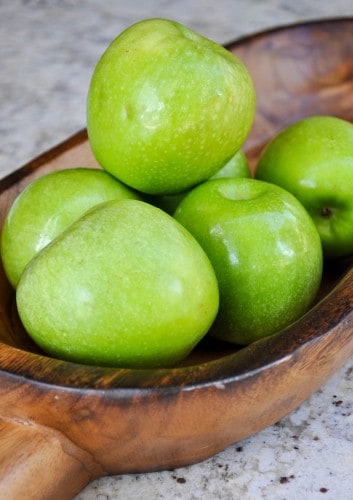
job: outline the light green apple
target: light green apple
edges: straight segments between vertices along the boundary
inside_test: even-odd
[[[247,158],[243,150],[239,150],[231,159],[227,164],[218,171],[208,180],[220,178],[231,178],[244,177],[246,178],[251,177],[251,174]],[[190,191],[190,190],[183,193],[172,195],[154,195],[146,196],[145,199],[150,203],[161,208],[169,214],[173,214],[178,205],[182,200]]]
[[[209,180],[212,180],[220,178],[250,178],[251,174],[249,164],[245,152],[241,149],[236,152],[236,153],[223,167],[212,176],[211,176]]]
[[[1,256],[5,272],[11,284],[16,287],[23,271],[28,262],[45,246],[94,205],[113,199],[123,199],[128,198],[139,199],[139,195],[102,170],[81,167],[58,171],[47,174],[32,181],[17,197],[13,203],[5,219],[1,235]]]
[[[331,116],[313,116],[294,123],[283,129],[270,141],[261,154],[255,173],[256,178],[277,184],[294,194],[306,208],[314,220],[322,240],[324,255],[327,259],[341,258],[353,255],[353,124],[345,120]]]
[[[280,330],[299,318],[311,305],[318,291],[322,274],[322,249],[319,235],[312,220],[304,208],[294,196],[277,186],[257,180],[256,179],[220,179],[207,182],[197,187],[187,195],[175,211],[175,218],[195,236],[211,260],[219,283],[220,303],[219,314],[209,334],[243,346]]]
[[[174,365],[188,354],[210,327],[218,310],[218,285],[212,265],[197,241],[172,217],[156,207],[142,201],[130,200],[113,200],[93,208],[37,254],[28,265],[21,277],[16,293],[18,312],[25,328],[34,341],[52,356],[77,362],[124,367],[160,367]]]
[[[215,174],[243,145],[252,125],[255,106],[255,92],[251,76],[242,62],[228,50],[177,22],[164,19],[146,19],[131,26],[120,34],[105,51],[95,67],[90,84],[87,105],[87,125],[89,141],[94,155],[102,167],[126,184],[142,192],[150,194],[173,194],[185,191]]]

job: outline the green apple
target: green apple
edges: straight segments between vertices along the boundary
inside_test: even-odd
[[[156,367],[173,365],[186,356],[207,331],[215,318],[218,307],[218,285],[212,265],[201,247],[185,228],[163,211],[142,201],[130,200],[112,200],[93,208],[37,254],[26,267],[16,291],[18,312],[25,328],[34,341],[52,356],[77,362],[124,367]]]
[[[180,203],[174,217],[195,236],[211,260],[219,283],[220,303],[219,314],[209,334],[224,340],[243,345],[277,332],[297,319],[309,308],[317,293],[322,277],[322,249],[319,235],[312,220],[304,208],[294,196],[277,186],[257,180],[256,179],[220,179],[207,182],[197,187]]]
[[[247,178],[251,177],[251,174],[249,164],[246,155],[241,148],[223,167],[212,176],[211,176],[209,180],[221,178]]]
[[[11,207],[5,219],[1,235],[1,256],[5,272],[12,286],[16,287],[23,271],[28,262],[45,246],[94,205],[111,199],[140,198],[136,193],[102,170],[86,168],[73,168],[50,173],[34,180],[18,195]]]
[[[353,123],[331,116],[313,116],[294,123],[283,129],[270,141],[261,154],[255,174],[256,178],[275,183],[288,190],[298,198],[311,215],[318,229],[322,241],[324,256],[328,259],[345,257],[353,254]]]
[[[228,50],[179,23],[164,19],[146,19],[131,26],[120,34],[103,53],[94,70],[90,84],[87,103],[87,126],[90,145],[97,160],[102,167],[126,184],[142,192],[150,194],[173,194],[185,191],[215,174],[242,146],[252,125],[255,106],[255,94],[252,78],[243,63]]]
[[[218,171],[208,180],[219,178],[224,178],[251,177],[249,165],[245,153],[240,149],[231,159],[227,164]],[[191,190],[186,191],[186,192],[173,195],[151,195],[146,197],[146,201],[157,206],[172,215],[181,201]]]

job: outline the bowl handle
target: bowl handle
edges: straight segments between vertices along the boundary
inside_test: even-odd
[[[10,500],[22,498],[27,500],[72,499],[79,491],[96,478],[103,475],[102,471],[89,454],[75,445],[66,437],[57,431],[43,426],[39,426],[30,422],[0,419],[0,485],[1,497]]]

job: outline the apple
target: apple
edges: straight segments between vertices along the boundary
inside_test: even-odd
[[[210,180],[197,187],[185,197],[176,210],[174,217],[193,234],[205,251],[214,267],[219,284],[220,298],[219,314],[209,334],[220,339],[241,345],[245,345],[279,331],[300,317],[311,305],[318,291],[322,274],[322,250],[319,234],[312,220],[304,208],[294,196],[277,186],[253,178]]]
[[[288,190],[299,199],[310,214],[314,221],[321,237],[325,259],[335,259],[349,256],[353,254],[353,124],[345,120],[331,116],[313,116],[291,124],[280,131],[267,145],[260,156],[255,174],[256,178],[277,184]]]
[[[247,178],[251,177],[251,174],[248,161],[246,155],[241,148],[223,167],[207,180],[211,180],[221,178]]]
[[[144,20],[132,25],[115,38],[100,58],[93,72],[89,88],[87,104],[87,127],[89,140],[93,153],[101,166],[124,183],[141,192],[151,194],[176,194],[187,190],[210,177],[223,167],[243,144],[252,125],[255,106],[255,91],[251,76],[242,62],[228,50],[179,23],[170,20],[157,18]]]
[[[139,200],[115,200],[97,205],[74,223],[34,257],[27,266],[20,279],[16,292],[18,312],[26,331],[41,348],[52,356],[76,362],[112,366],[142,368],[171,366],[184,358],[207,332],[217,314],[219,297],[217,280],[211,263],[198,243],[182,225],[158,208]]]
[[[245,154],[243,150],[239,150],[224,167],[223,167],[213,176],[208,180],[219,178],[248,177],[251,177],[251,174],[248,162]],[[181,201],[191,190],[179,194],[171,195],[154,195],[146,196],[145,200],[161,208],[169,214],[173,214],[178,205]]]
[[[45,246],[90,208],[99,203],[113,199],[133,198],[138,199],[139,195],[102,170],[81,167],[53,172],[36,179],[29,184],[17,197],[13,203],[5,219],[1,235],[1,256],[5,272],[12,286],[16,287],[23,271],[28,262]]]

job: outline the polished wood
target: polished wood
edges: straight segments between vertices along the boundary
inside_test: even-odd
[[[33,344],[22,327],[17,315],[13,292],[0,267],[0,489],[7,499],[70,498],[94,478],[104,475],[170,469],[204,460],[228,446],[274,423],[297,407],[326,381],[353,353],[353,266],[349,260],[326,266],[320,296],[309,312],[294,324],[277,334],[241,349],[205,339],[182,365],[172,369],[132,370],[79,365],[48,357]],[[333,114],[353,121],[353,60],[351,54],[353,19],[343,19],[302,24],[257,34],[227,46],[246,63],[254,79],[257,95],[257,111],[254,126],[245,146],[253,166],[262,147],[276,131],[289,122],[311,114]],[[86,132],[82,132],[5,178],[0,185],[0,223],[17,194],[33,179],[50,171],[77,166],[97,167],[90,150]]]
[[[253,127],[246,145],[249,158],[254,168],[259,153],[266,142],[282,127],[307,116],[327,114],[353,121],[352,92],[353,94],[352,19],[348,18],[334,21],[326,21],[307,23],[286,28],[276,29],[238,41],[227,47],[245,62],[253,78],[257,97],[257,111]]]

